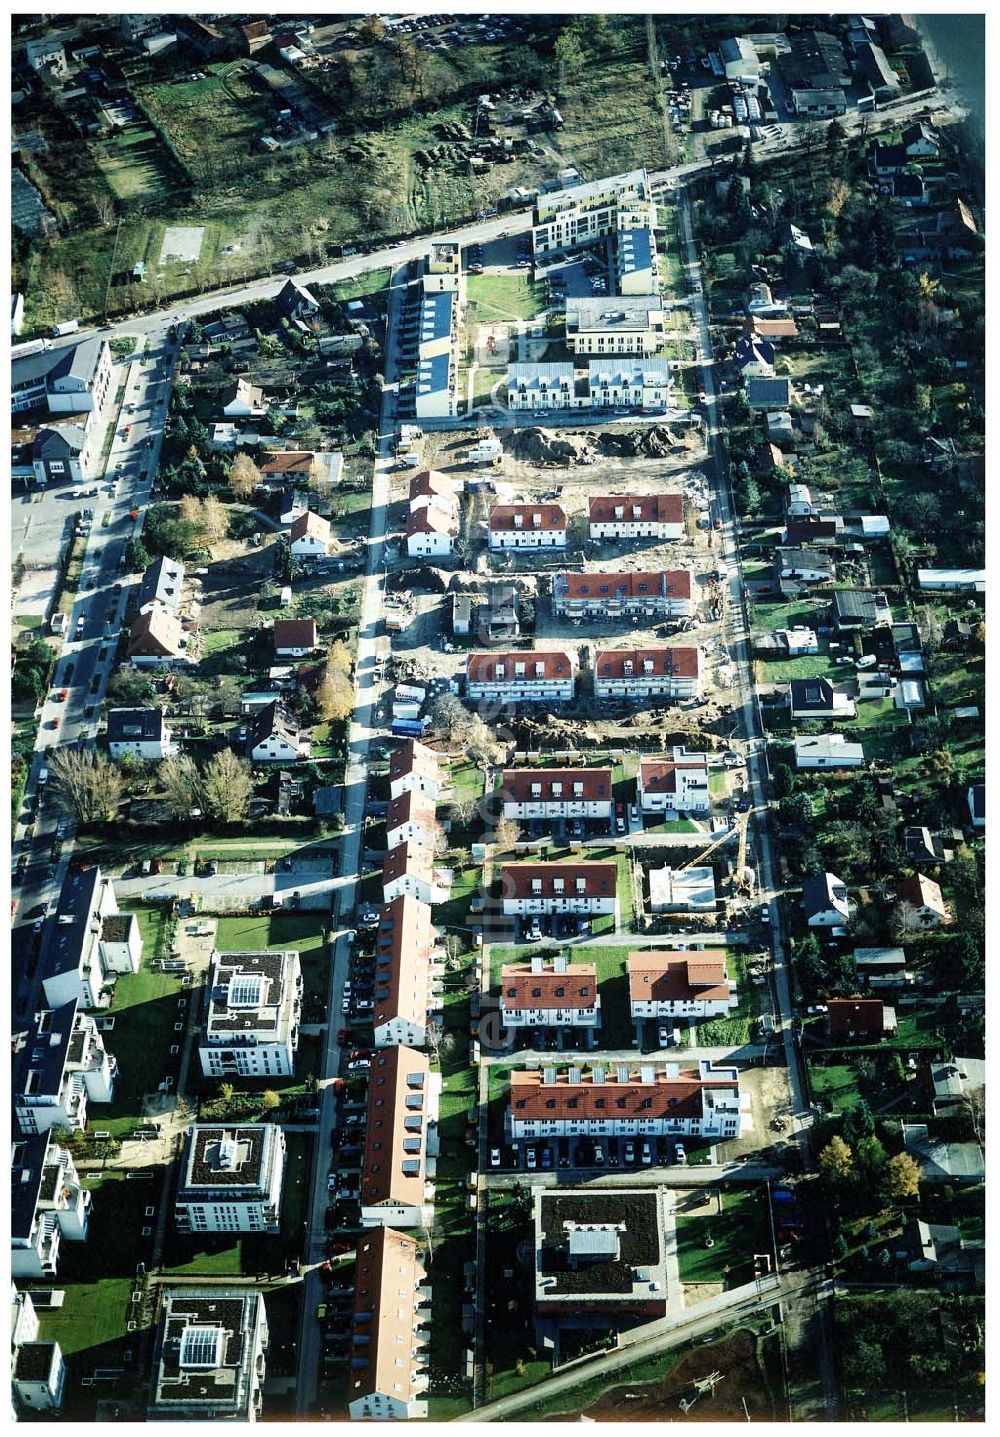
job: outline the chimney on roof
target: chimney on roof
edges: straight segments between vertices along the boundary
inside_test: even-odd
[[[543,961],[540,955],[533,955],[530,960],[531,964],[531,974],[540,974],[543,970]]]
[[[568,965],[566,955],[559,955],[554,958],[553,965],[553,971],[558,974],[566,973]]]

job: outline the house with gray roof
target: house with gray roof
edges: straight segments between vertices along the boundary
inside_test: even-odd
[[[21,1131],[27,1134],[43,1132],[55,1127],[81,1131],[86,1125],[88,1102],[111,1103],[118,1071],[116,1060],[105,1050],[102,1034],[93,1017],[80,1011],[77,999],[53,1010],[46,1008],[37,1013],[13,1060],[12,1089],[14,1111]]]
[[[745,395],[748,404],[752,409],[774,411],[787,410],[791,401],[792,393],[791,381],[786,377],[752,377],[746,380]]]
[[[985,1178],[985,1163],[981,1144],[974,1142],[953,1143],[930,1137],[927,1124],[902,1124],[904,1148],[918,1164],[922,1181],[927,1183],[974,1184],[983,1182]]]
[[[179,608],[183,591],[185,568],[182,562],[162,555],[145,570],[136,599],[137,612],[142,615],[154,608],[161,608],[176,613]]]

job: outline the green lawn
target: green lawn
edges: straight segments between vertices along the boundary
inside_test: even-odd
[[[471,926],[470,917],[474,919],[477,915],[470,915],[469,906],[472,899],[478,892],[482,877],[482,869],[480,865],[453,869],[453,881],[448,900],[434,907],[434,923],[440,925],[463,927]]]
[[[808,1063],[810,1084],[814,1098],[821,1103],[829,1104],[830,1111],[835,1115],[842,1114],[856,1104],[860,1097],[856,1075],[852,1066],[845,1064],[824,1066]]]
[[[729,1287],[739,1286],[753,1275],[753,1253],[770,1251],[771,1244],[765,1194],[761,1188],[751,1190],[721,1193],[722,1211],[711,1215],[676,1216],[676,1229],[679,1270],[682,1283],[725,1283]],[[714,1243],[710,1248],[705,1245],[708,1238]]]
[[[759,681],[767,683],[786,682],[795,679],[828,678],[844,678],[844,672],[835,665],[828,654],[817,654],[782,660],[759,659],[755,661],[755,671]]]
[[[293,913],[278,912],[273,914],[220,918],[216,932],[216,947],[221,952],[277,950],[298,950],[303,976],[304,994],[325,995],[328,985],[328,954],[327,939],[330,920],[326,913],[301,911]]]
[[[133,1316],[130,1298],[134,1277],[98,1277],[85,1284],[75,1284],[65,1289],[66,1295],[63,1308],[41,1311],[39,1339],[43,1341],[58,1341],[65,1358],[110,1344],[125,1336],[127,1320]]]
[[[447,782],[451,791],[451,801],[455,803],[476,802],[484,795],[484,781],[482,768],[466,761],[455,760],[449,764],[447,770]]]
[[[330,297],[340,301],[346,301],[359,298],[370,298],[384,293],[389,286],[390,272],[389,268],[382,268],[338,282],[329,287]]]
[[[158,136],[148,125],[133,125],[124,133],[96,143],[93,147],[95,161],[117,198],[132,203],[162,201],[176,189],[180,174]]]
[[[482,323],[500,322],[504,323],[534,319],[544,308],[544,285],[532,282],[524,272],[512,274],[490,275],[469,275],[467,281],[467,301],[478,306],[478,320]]]
[[[181,156],[198,176],[205,180],[219,180],[240,158],[251,155],[267,128],[273,111],[266,97],[252,88],[248,81],[234,72],[238,67],[229,63],[202,67],[207,78],[200,80],[187,78],[139,88],[136,95],[167,132]]]
[[[772,1005],[767,985],[755,985],[750,978],[748,956],[740,951],[728,950],[726,960],[727,974],[737,985],[738,1006],[730,1011],[728,1016],[709,1020],[696,1026],[696,1043],[708,1046],[739,1046],[750,1041],[753,1036],[754,1020],[759,1013],[771,1010]]]

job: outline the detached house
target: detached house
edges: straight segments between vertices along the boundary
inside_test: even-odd
[[[154,607],[138,615],[132,622],[126,652],[130,663],[137,668],[167,668],[192,662],[188,649],[188,638],[178,617],[165,608]]]
[[[529,768],[504,770],[500,789],[504,816],[520,820],[582,818],[610,819],[613,813],[612,769],[607,768],[552,769]]]
[[[309,741],[301,736],[297,725],[276,699],[259,709],[249,718],[247,745],[249,756],[253,762],[295,762],[310,755]]]
[[[690,617],[693,609],[691,572],[687,570],[641,572],[560,572],[553,577],[552,598],[553,613],[556,617],[607,621],[656,617],[670,619]]]
[[[148,760],[162,760],[178,751],[172,732],[167,726],[163,710],[150,707],[135,709],[114,708],[108,711],[106,737],[109,756],[118,760],[127,753]]]
[[[319,646],[317,626],[315,620],[311,618],[301,619],[275,619],[273,623],[272,635],[275,658],[300,658],[309,655]]]
[[[810,928],[839,927],[850,921],[851,911],[845,884],[835,875],[825,872],[823,875],[804,878],[802,886],[802,901],[807,924]]]
[[[641,812],[653,814],[666,812],[707,813],[711,806],[707,755],[703,753],[688,753],[684,747],[674,746],[670,758],[643,757],[640,761],[637,783],[637,795]]]
[[[726,975],[726,954],[722,949],[680,954],[666,949],[653,953],[629,952],[627,963],[631,1017],[636,1024],[646,1020],[704,1019],[727,1016],[738,1000],[735,986]]]
[[[256,418],[265,417],[268,407],[262,388],[240,378],[224,392],[222,398],[222,412],[227,418],[248,417]]]
[[[836,566],[832,554],[822,549],[785,546],[778,546],[775,551],[775,576],[782,581],[795,581],[805,583],[830,583],[836,576]]]
[[[461,483],[435,471],[423,470],[411,480],[409,492],[409,506],[406,531],[408,555],[412,557],[446,556],[451,554],[460,532],[460,507],[459,496],[463,487]]]
[[[617,865],[613,862],[529,862],[503,864],[500,869],[500,889],[503,914],[519,916],[553,914],[603,915],[618,915],[617,882]]]
[[[488,544],[491,550],[558,548],[562,549],[566,547],[568,522],[566,513],[561,505],[549,503],[518,503],[495,505],[490,512]]]
[[[898,879],[896,883],[897,905],[909,905],[911,923],[922,928],[934,928],[949,925],[953,922],[953,914],[943,899],[941,888],[937,883],[918,872],[914,877]]]
[[[743,335],[737,343],[732,362],[745,381],[751,378],[770,378],[774,376],[775,353],[774,345],[768,340],[752,335]]]
[[[576,667],[575,659],[567,651],[522,651],[470,654],[467,661],[466,676],[466,696],[470,699],[492,699],[505,703],[550,703],[571,701],[575,695]]]
[[[883,1003],[881,999],[856,997],[830,998],[827,1004],[827,1028],[831,1042],[847,1042],[878,1043],[886,1035],[896,1030],[895,1010]]]
[[[289,278],[275,296],[273,303],[281,316],[291,320],[301,320],[316,315],[320,309],[320,304],[307,287],[301,284],[293,278]]]
[[[597,699],[638,699],[657,696],[675,699],[701,696],[701,650],[694,645],[666,648],[597,650],[594,665],[594,694]]]
[[[564,955],[549,959],[536,955],[527,962],[504,965],[501,972],[501,1016],[503,1025],[509,1029],[566,1027],[594,1031],[600,1026],[600,1002],[596,966],[587,963],[571,964]]]
[[[313,511],[308,511],[293,522],[290,532],[290,549],[293,556],[308,559],[325,558],[329,553],[331,537],[331,526],[329,521]]]
[[[650,538],[662,541],[678,540],[684,537],[683,500],[681,494],[651,494],[647,495],[600,496],[589,500],[588,514],[590,539],[597,541],[608,539],[614,541],[636,538]]]
[[[804,680],[792,680],[789,685],[787,701],[793,719],[840,719],[856,717],[856,704],[854,699],[825,679],[808,679]]]
[[[764,378],[749,377],[746,381],[745,390],[746,399],[750,408],[765,411],[778,411],[787,410],[792,396],[791,381],[787,378],[768,377]]]
[[[161,608],[176,614],[180,607],[183,594],[185,568],[183,562],[164,556],[151,563],[145,571],[136,598],[136,608],[139,614],[145,614],[155,608]]]

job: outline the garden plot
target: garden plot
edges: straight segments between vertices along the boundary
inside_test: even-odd
[[[160,267],[172,262],[195,264],[199,261],[205,233],[205,227],[189,226],[171,226],[166,229],[161,246],[159,261]]]

